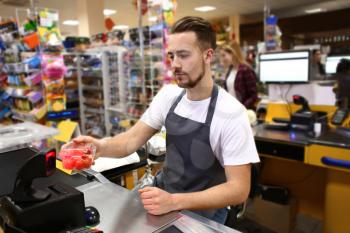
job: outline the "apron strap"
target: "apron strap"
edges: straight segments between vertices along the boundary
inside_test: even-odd
[[[208,126],[212,125],[211,124],[215,109],[218,96],[218,86],[215,84],[214,84],[212,92],[212,94],[208,109],[208,111],[205,124]]]
[[[212,92],[211,99],[209,104],[208,111],[205,123],[206,125],[210,126],[214,113],[217,100],[218,94],[218,86],[215,84],[214,84]],[[175,109],[178,104],[181,100],[184,95],[185,95],[186,91],[185,88],[177,98],[175,102],[174,102],[169,111],[170,112],[174,112]]]
[[[185,88],[177,98],[176,100],[171,107],[169,111],[170,112],[174,112],[175,109],[178,104],[181,100],[184,95],[185,95],[186,91]]]

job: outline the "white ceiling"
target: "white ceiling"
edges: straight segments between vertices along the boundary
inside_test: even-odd
[[[213,19],[225,17],[232,15],[249,15],[252,17],[261,17],[263,11],[265,0],[177,0],[178,5],[175,17],[175,19],[190,15],[200,16],[207,19]],[[305,9],[311,9],[320,7],[329,11],[339,9],[350,8],[350,0],[270,0],[271,12],[281,17],[285,17],[305,14]],[[66,26],[62,25],[62,21],[69,19],[76,19],[77,13],[76,0],[35,0],[37,6],[58,9],[60,13],[61,30],[63,35],[77,35],[77,26]],[[117,13],[111,16],[116,24],[125,24],[134,27],[137,25],[137,12],[131,0],[104,0],[105,8],[117,10]],[[0,16],[5,17],[10,17],[15,15],[15,8],[1,3],[3,1],[17,1],[22,4],[27,0],[0,0]],[[215,11],[204,13],[193,11],[194,7],[203,6],[205,5],[211,5],[217,8]],[[144,22],[147,20],[145,17]]]

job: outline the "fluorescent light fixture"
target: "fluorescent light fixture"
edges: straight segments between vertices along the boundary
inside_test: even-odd
[[[151,22],[156,22],[157,21],[157,17],[156,16],[152,16],[151,18],[150,16],[148,20]]]
[[[114,14],[118,11],[110,9],[109,9],[105,9],[104,8],[103,13],[105,16],[109,16]]]
[[[65,25],[72,26],[77,26],[79,23],[79,21],[75,20],[66,20],[62,23]]]
[[[113,29],[120,30],[125,30],[129,28],[129,26],[127,25],[117,25],[113,27]]]
[[[200,6],[202,7],[197,7],[193,9],[196,11],[205,12],[212,11],[216,9],[216,7],[212,6]]]
[[[315,9],[310,9],[304,11],[309,14],[310,14],[322,12],[324,10],[321,8],[313,8]]]

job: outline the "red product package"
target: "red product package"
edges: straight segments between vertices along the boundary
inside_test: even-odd
[[[89,143],[76,143],[72,142],[62,147],[62,148],[59,154],[60,158],[61,157],[63,168],[70,170],[79,170],[83,169],[90,168],[93,163],[94,158],[96,150],[96,148],[93,144]]]

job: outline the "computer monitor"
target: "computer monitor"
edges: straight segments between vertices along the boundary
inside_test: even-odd
[[[276,52],[270,53],[260,54],[259,59],[259,71],[260,81],[266,83],[305,83],[309,81],[310,69],[310,51],[306,50],[301,50],[297,51]]]
[[[336,56],[328,56],[326,59],[326,64],[325,68],[326,70],[326,74],[331,75],[336,73],[336,70],[337,66],[341,59],[349,59],[350,61],[350,55],[338,55]]]

